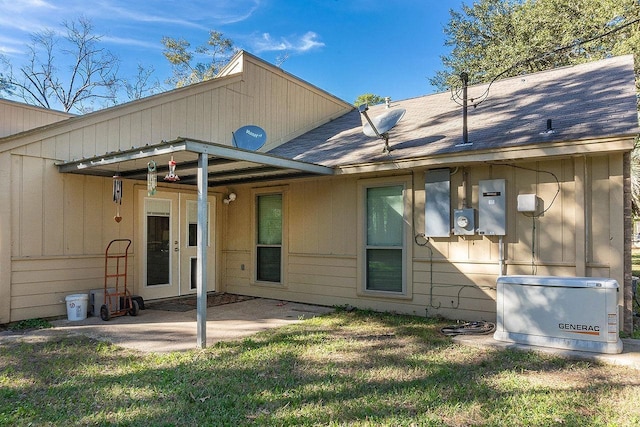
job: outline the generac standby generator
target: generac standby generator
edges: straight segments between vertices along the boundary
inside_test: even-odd
[[[497,318],[494,336],[496,340],[556,348],[614,354],[622,352],[623,346],[618,334],[619,328],[617,299],[619,286],[616,280],[604,278],[514,275],[499,277],[497,281]]]

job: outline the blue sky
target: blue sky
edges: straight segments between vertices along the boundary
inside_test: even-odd
[[[0,52],[16,66],[24,61],[30,34],[48,28],[60,31],[62,22],[84,16],[91,20],[97,33],[103,35],[103,46],[122,59],[120,70],[123,77],[133,76],[138,63],[146,67],[154,66],[157,79],[164,81],[170,74],[170,68],[162,53],[161,37],[185,38],[195,47],[207,41],[209,29],[217,30],[234,41],[235,45],[271,63],[286,53],[289,57],[282,65],[283,69],[349,102],[353,102],[358,95],[368,93],[399,99],[406,99],[434,92],[428,81],[441,66],[440,55],[446,52],[443,29],[449,21],[449,9],[459,10],[462,0],[188,0],[181,1],[165,0],[0,0]]]

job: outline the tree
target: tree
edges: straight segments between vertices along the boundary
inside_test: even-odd
[[[354,104],[356,107],[363,104],[372,105],[380,104],[385,102],[385,98],[371,93],[364,93],[366,94],[359,95],[354,102]]]
[[[118,58],[105,49],[97,47],[102,37],[93,33],[93,27],[90,21],[81,17],[77,21],[63,22],[65,35],[61,37],[54,31],[49,29],[32,34],[27,63],[17,70],[13,69],[12,63],[3,55],[0,59],[7,69],[4,86],[0,84],[0,92],[16,97],[29,104],[36,105],[46,108],[61,109],[66,112],[73,111],[82,113],[93,109],[95,102],[99,101],[103,104],[115,104],[119,82],[117,76],[119,62]],[[68,68],[68,72],[63,71]]]
[[[462,12],[450,11],[450,20],[444,31],[447,37],[444,45],[452,47],[451,54],[442,57],[444,68],[428,81],[441,91],[461,85],[459,76],[463,72],[467,73],[471,84],[491,81],[499,77],[506,77],[601,59],[613,55],[634,54],[636,81],[640,85],[640,3],[636,0],[479,0],[471,6],[462,5]],[[640,214],[640,148],[637,143],[632,155],[631,170],[633,211]]]
[[[629,53],[640,53],[640,22],[625,26],[640,17],[640,4],[635,0],[498,0],[481,0],[470,6],[462,5],[462,12],[450,11],[450,20],[444,31],[447,37],[444,45],[453,47],[451,54],[442,56],[444,68],[428,81],[441,91],[459,84],[459,75],[463,72],[468,73],[470,83],[487,82],[499,76],[505,77],[600,59],[613,55]],[[619,27],[623,30],[599,37]]]
[[[173,70],[173,76],[167,81],[176,87],[180,87],[210,79],[214,77],[222,66],[225,65],[230,58],[236,51],[232,40],[224,37],[222,33],[217,31],[211,30],[209,33],[209,38],[206,44],[199,46],[192,50],[189,42],[183,39],[176,39],[169,37],[163,37],[161,41],[164,46],[163,54],[167,60],[171,63]],[[203,56],[207,57],[207,62],[196,62],[194,58]]]
[[[153,75],[156,69],[152,66],[147,68],[140,64],[137,65],[137,73],[134,78],[130,80],[126,79],[122,79],[122,84],[129,100],[136,100],[146,96],[150,96],[163,91],[164,89],[157,79],[153,79]]]

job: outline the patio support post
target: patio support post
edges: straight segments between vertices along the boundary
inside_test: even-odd
[[[205,153],[199,153],[198,158],[197,187],[197,259],[196,268],[197,302],[197,346],[200,348],[206,348],[206,322],[207,300],[207,249],[208,243],[207,239],[208,221],[208,203],[207,199],[208,187],[208,155]]]

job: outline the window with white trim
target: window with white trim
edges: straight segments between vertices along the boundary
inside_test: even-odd
[[[401,293],[405,291],[405,248],[404,193],[405,187],[402,183],[393,185],[369,187],[365,188],[366,220],[366,227],[364,255],[365,259],[364,277],[366,291],[380,291]]]
[[[278,283],[282,283],[283,221],[283,199],[282,194],[266,194],[256,196],[257,218],[256,266],[256,277],[257,281]]]

